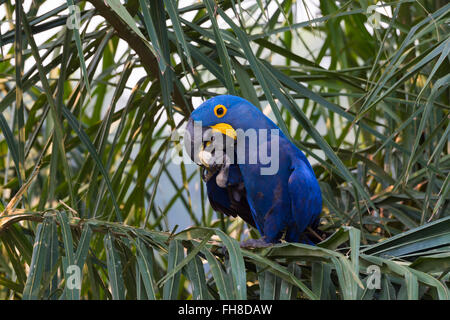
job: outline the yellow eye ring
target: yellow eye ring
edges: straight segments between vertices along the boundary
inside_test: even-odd
[[[224,106],[219,104],[214,107],[214,114],[219,118],[223,118],[221,117],[225,116],[226,112],[227,112],[227,108]]]

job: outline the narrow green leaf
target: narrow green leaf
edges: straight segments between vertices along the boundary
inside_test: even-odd
[[[227,89],[229,94],[236,95],[234,84],[232,71],[230,58],[224,41],[220,31],[216,17],[216,9],[221,10],[217,6],[214,0],[206,0],[204,3],[207,9],[208,14],[210,18],[213,28],[217,49],[222,66],[223,70],[223,74],[225,78],[225,85]]]
[[[103,175],[110,193],[113,202],[117,220],[121,223],[123,220],[122,215],[115,196],[109,177],[108,173],[107,173],[97,152],[86,133],[83,131],[81,126],[77,120],[67,108],[63,106],[62,109],[63,114],[72,128],[77,134],[90,153],[99,169]]]
[[[34,300],[39,299],[40,286],[43,275],[46,260],[49,253],[49,240],[51,225],[49,220],[47,220],[52,218],[47,218],[44,222],[39,224],[37,228],[36,233],[35,241],[33,247],[33,253],[30,267],[29,272],[26,283],[24,289],[22,298],[25,300]]]
[[[192,296],[194,300],[210,300],[210,295],[207,288],[206,283],[205,271],[201,260],[198,255],[187,264],[186,269],[187,276],[191,284],[192,288]],[[193,252],[193,249],[188,250],[188,255]]]
[[[75,23],[73,25],[73,32],[77,49],[79,59],[82,73],[83,74],[84,82],[88,94],[90,97],[91,91],[90,85],[89,81],[88,74],[84,57],[85,56],[83,50],[82,43],[80,35],[79,28],[81,21],[78,21],[78,17],[75,13],[71,19],[75,19]],[[75,7],[73,1],[74,0],[66,0],[68,6],[72,8]]]
[[[220,238],[226,247],[229,255],[231,266],[232,275],[233,275],[236,293],[236,298],[240,300],[246,300],[247,295],[246,288],[246,271],[243,256],[238,242],[234,239],[225,234],[222,230],[216,229],[216,233]]]
[[[163,278],[159,280],[157,284],[158,286],[165,283],[169,279],[177,274],[185,266],[193,259],[196,257],[196,256],[201,250],[209,240],[213,234],[213,231],[210,231],[204,239],[196,246],[194,246],[194,249],[190,251],[190,253],[178,264],[169,272],[169,270],[167,273]]]
[[[181,244],[178,240],[172,240],[169,245],[167,274],[171,273],[182,260],[184,256],[183,250],[183,246]],[[166,281],[163,288],[163,300],[176,300],[178,296],[178,289],[180,281],[181,269]]]
[[[221,265],[218,260],[214,256],[214,255],[207,250],[203,250],[202,252],[206,257],[212,274],[221,300],[228,300],[235,299],[233,292],[229,291],[226,282],[227,276]]]
[[[147,297],[151,300],[155,300],[156,298],[155,294],[156,290],[154,285],[153,266],[153,258],[151,253],[149,249],[142,240],[138,238],[135,242],[136,247],[137,251],[137,255],[138,269],[142,278]]]
[[[179,18],[179,12],[178,14],[177,9],[175,6],[176,2],[174,3],[173,1],[169,0],[164,0],[164,3],[166,7],[166,9],[172,22],[173,27],[176,37],[178,41],[181,45],[187,58],[187,61],[190,67],[192,72],[194,72],[194,67],[191,56],[190,52],[189,47],[184,36],[184,32],[183,32]]]
[[[104,238],[104,244],[106,253],[108,274],[109,282],[112,296],[113,300],[121,300],[125,299],[125,287],[122,272],[122,264],[117,250],[114,245],[114,238],[109,231]]]
[[[91,226],[90,228],[89,223],[85,223],[87,224],[84,224],[81,236],[75,255],[75,264],[79,266],[82,270],[90,247],[90,241],[92,237],[93,232]]]
[[[251,259],[256,263],[264,267],[270,267],[271,271],[283,279],[292,283],[302,290],[308,297],[313,300],[317,300],[319,298],[302,282],[296,278],[295,274],[290,273],[286,268],[273,261],[266,258],[257,254],[251,252],[247,250],[242,250],[243,254],[247,257]]]
[[[150,38],[154,48],[158,62],[159,68],[162,74],[166,71],[167,62],[166,62],[160,46],[159,41],[156,30],[151,17],[149,7],[147,2],[143,0],[139,0],[140,5],[143,13],[145,25],[148,34]],[[123,11],[121,8],[121,12]]]

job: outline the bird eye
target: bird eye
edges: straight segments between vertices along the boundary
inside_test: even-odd
[[[215,115],[219,118],[223,117],[226,113],[227,111],[226,107],[222,105],[216,105],[214,109],[214,111]]]

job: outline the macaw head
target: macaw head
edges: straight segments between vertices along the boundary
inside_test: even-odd
[[[253,104],[242,98],[230,95],[220,95],[207,100],[192,112],[190,119],[195,122],[199,122],[205,128],[210,128],[216,132],[220,132],[231,137],[235,136],[235,129],[243,129],[245,130],[250,121],[260,115],[264,116]]]
[[[265,116],[259,109],[245,99],[236,96],[228,95],[221,95],[209,99],[203,103],[193,111],[188,122],[184,141],[185,146],[194,162],[205,165],[205,161],[198,157],[210,143],[211,141],[221,137],[224,141],[224,145],[231,143],[237,139],[237,135],[236,130],[240,129],[245,131],[250,128],[256,129],[261,128],[269,128],[275,126],[272,121]]]

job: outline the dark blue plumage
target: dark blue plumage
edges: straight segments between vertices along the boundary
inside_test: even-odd
[[[192,130],[192,123],[201,121],[203,128],[212,128],[230,136],[229,132],[252,129],[265,129],[269,130],[276,135],[258,136],[257,143],[250,143],[250,137],[245,137],[245,163],[230,164],[225,187],[218,186],[217,180],[218,171],[207,181],[208,197],[213,208],[228,215],[241,217],[248,223],[258,229],[265,242],[276,243],[283,237],[287,242],[298,242],[311,243],[305,232],[308,226],[316,227],[322,207],[321,191],[313,170],[305,156],[281,131],[276,124],[263,114],[260,110],[244,99],[228,95],[223,95],[209,99],[192,112],[188,130]],[[264,162],[259,156],[260,148],[267,148],[269,156],[275,155],[277,151],[272,145],[272,139],[277,139],[279,147],[279,159],[278,169],[275,174],[262,174],[262,169],[268,170],[273,163],[269,164]],[[251,158],[258,154],[256,163],[249,163]]]

